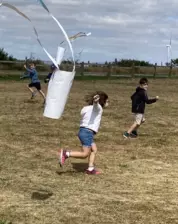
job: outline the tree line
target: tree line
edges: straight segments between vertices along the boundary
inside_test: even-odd
[[[107,66],[108,65],[115,65],[123,67],[130,67],[134,65],[135,66],[144,66],[149,67],[154,66],[153,64],[147,61],[142,60],[128,59],[119,59],[119,61],[116,57],[115,60],[110,62],[106,61],[104,64]],[[4,49],[5,48],[0,48],[0,61],[20,61],[14,57],[13,56],[8,54]],[[166,63],[165,65],[170,66],[178,66],[178,58],[174,59],[172,59],[170,64]],[[38,64],[44,64],[44,62],[42,60],[38,59],[33,59],[33,63],[34,62]],[[72,61],[69,59],[63,61],[63,64],[72,64]],[[90,63],[90,61],[88,61],[88,65],[99,66],[101,65],[98,63]],[[31,59],[26,57],[25,61],[31,61]],[[78,64],[80,63],[77,59],[76,63]]]

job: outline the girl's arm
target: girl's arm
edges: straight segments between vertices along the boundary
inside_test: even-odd
[[[95,111],[96,110],[101,110],[102,108],[100,104],[99,105],[100,96],[99,95],[95,95],[93,98],[93,103]]]

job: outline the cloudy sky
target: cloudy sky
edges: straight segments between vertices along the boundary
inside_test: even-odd
[[[69,36],[76,34],[78,32],[91,32],[93,36],[77,39],[73,44],[76,58],[79,58],[79,53],[83,50],[79,60],[103,62],[123,58],[131,58],[149,61],[153,63],[167,62],[167,51],[166,46],[169,42],[172,32],[172,58],[178,58],[178,0],[103,0],[44,0],[50,11],[61,23]],[[31,24],[26,20],[18,15],[13,11],[2,6],[0,9],[0,47],[4,48],[9,53],[18,58],[22,59],[30,55],[32,51],[34,57],[45,60],[49,60],[46,55],[36,40]],[[56,54],[57,47],[64,37],[57,25],[47,13],[39,4],[37,0],[3,0],[13,5],[30,17],[38,31],[41,41],[54,58]],[[66,57],[70,55],[68,50]]]

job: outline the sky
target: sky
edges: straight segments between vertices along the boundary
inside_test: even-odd
[[[84,61],[97,62],[114,61],[116,57],[118,60],[123,59],[132,59],[143,60],[159,64],[167,62],[167,50],[166,45],[169,44],[171,35],[172,35],[172,58],[178,58],[178,0],[172,0],[103,0],[43,0],[50,11],[60,22],[69,36],[71,36],[79,32],[92,32],[91,36],[77,39],[72,44],[74,50],[75,58]],[[4,48],[8,53],[19,59],[23,59],[27,56],[33,55],[33,57],[43,60],[48,60],[47,56],[37,41],[31,23],[20,16],[15,12],[5,7],[0,7],[0,48]],[[48,14],[40,5],[37,0],[4,0],[4,2],[8,2],[16,7],[24,13],[31,19],[39,34],[40,39],[42,43],[54,58],[56,56],[57,48],[61,42],[65,39],[61,31],[57,25]],[[71,57],[70,51],[66,43],[66,53],[65,58]]]

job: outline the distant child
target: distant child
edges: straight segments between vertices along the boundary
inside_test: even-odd
[[[35,68],[35,64],[33,63],[31,63],[30,66],[30,68],[27,68],[27,67],[25,64],[24,67],[28,72],[27,74],[21,77],[21,79],[26,78],[30,78],[31,80],[31,82],[27,87],[30,91],[32,94],[31,98],[32,100],[35,96],[38,90],[38,92],[41,94],[44,100],[45,103],[45,95],[41,89],[40,79],[39,81],[38,76],[38,74]],[[35,91],[34,91],[32,87],[36,88],[37,91]]]
[[[132,104],[132,112],[134,116],[134,121],[133,125],[129,128],[127,132],[124,132],[123,136],[126,138],[133,137],[137,137],[138,135],[137,131],[141,124],[143,124],[145,121],[144,113],[145,109],[145,104],[151,104],[156,102],[159,98],[157,95],[154,99],[149,99],[147,95],[148,84],[148,80],[145,78],[141,78],[139,84],[140,84],[139,87],[136,88],[136,92],[131,96]]]
[[[100,172],[96,170],[94,164],[97,151],[97,147],[94,141],[94,137],[98,130],[99,129],[103,111],[103,108],[108,106],[108,96],[105,92],[99,91],[97,91],[97,92],[89,96],[86,100],[86,101],[89,105],[84,107],[81,111],[81,115],[80,128],[78,134],[78,136],[82,145],[82,151],[70,151],[62,149],[61,149],[60,153],[59,162],[61,166],[64,164],[66,159],[70,157],[75,158],[85,159],[85,158],[89,157],[89,165],[87,170],[86,171],[87,174],[100,174]]]
[[[53,63],[50,67],[51,70],[47,77],[45,78],[44,82],[47,83],[49,82],[52,75],[56,68],[56,67]]]

